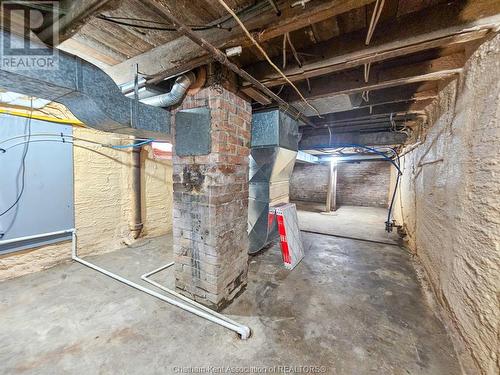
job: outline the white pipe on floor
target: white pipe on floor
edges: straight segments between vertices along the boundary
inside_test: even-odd
[[[248,339],[250,335],[250,329],[247,327],[230,323],[224,320],[188,305],[175,300],[142,286],[93,264],[78,257],[77,252],[77,245],[76,247],[77,240],[76,231],[73,229],[72,236],[72,259],[103,274],[127,285],[175,306],[227,328],[239,334],[242,339]]]
[[[147,278],[165,269],[170,267],[176,263],[171,262],[150,272],[141,275],[141,279],[170,294],[200,309],[205,311],[210,314],[229,323],[239,326],[244,330],[250,332],[250,328],[239,323],[193,300],[185,296],[154,281]]]

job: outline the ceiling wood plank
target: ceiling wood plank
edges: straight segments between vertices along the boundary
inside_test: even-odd
[[[120,4],[122,0],[81,0],[77,1],[69,0],[61,0],[59,3],[59,10],[65,14],[59,19],[59,38],[58,42],[61,43],[77,33],[78,30],[90,19],[97,14],[103,11],[117,8]],[[39,33],[38,36],[41,40],[50,44],[53,40],[52,35],[52,26]]]
[[[319,126],[324,126],[341,122],[354,122],[357,120],[365,120],[369,121],[375,118],[386,117],[392,114],[405,115],[409,114],[422,113],[426,107],[433,103],[433,98],[418,102],[401,102],[375,106],[370,111],[370,108],[363,108],[323,115],[321,119],[317,119],[313,122]]]
[[[328,76],[318,77],[310,80],[312,90],[307,94],[307,86],[303,81],[297,84],[300,91],[305,93],[306,98],[312,99],[344,94],[350,94],[404,85],[412,83],[422,82],[445,79],[461,72],[465,61],[465,53],[455,53],[455,54],[404,66],[395,67],[383,69],[383,67],[373,67],[369,81],[365,83],[362,70],[360,69],[332,74]],[[288,101],[293,102],[299,99],[297,95],[287,87],[284,96]]]
[[[284,71],[291,81],[297,81],[347,69],[369,63],[377,62],[448,45],[467,43],[485,37],[489,30],[497,28],[500,24],[500,2],[496,0],[480,0],[475,2],[465,1],[457,1],[451,4],[441,4],[390,22],[378,25],[370,46],[365,46],[366,31],[342,35],[318,44],[307,51],[302,51],[319,57],[307,59],[301,69],[293,67]],[[260,62],[252,66],[244,67],[247,71],[269,87],[283,84],[283,80],[271,69],[267,63]]]
[[[362,101],[360,105],[357,106],[357,108],[363,108],[373,106],[380,105],[403,102],[417,102],[437,98],[438,94],[437,90],[427,90],[419,92],[413,91],[415,90],[407,89],[403,86],[381,90],[378,90],[370,92],[368,102]]]
[[[239,91],[241,91],[248,96],[254,100],[258,103],[262,105],[270,105],[272,102],[272,100],[260,91],[256,89],[252,86],[248,86],[248,87],[243,88]]]
[[[295,7],[283,6],[282,16],[278,17],[268,8],[255,10],[242,17],[242,20],[250,31],[256,32],[258,41],[265,41],[275,37],[304,27],[314,22],[318,22],[373,2],[374,0],[316,0],[307,4],[305,9],[299,6]],[[181,37],[128,60],[109,69],[107,73],[118,83],[129,81],[133,78],[133,66],[139,64],[140,69],[151,75],[160,74],[162,78],[172,76],[186,70],[186,66],[191,68],[211,61],[209,55],[200,47],[193,44],[189,39]],[[215,29],[200,32],[199,36],[218,48],[222,49],[237,45],[250,46],[251,43],[240,28],[234,25],[234,22],[228,22],[225,26],[234,26],[231,31]],[[158,7],[154,9],[160,14],[165,13],[165,9]],[[286,1],[281,4],[288,4]]]

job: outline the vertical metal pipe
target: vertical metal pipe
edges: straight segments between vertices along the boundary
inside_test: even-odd
[[[336,201],[337,185],[337,165],[336,161],[331,161],[331,168],[333,168],[332,186],[332,190],[331,203],[332,201],[331,207],[332,211],[336,211],[337,207]]]
[[[142,217],[142,209],[141,174],[141,155],[142,147],[138,146],[132,148],[132,169],[131,198],[131,217],[130,230],[134,239],[137,239],[140,235],[143,228]],[[134,144],[141,142],[134,139]]]
[[[328,184],[327,188],[326,207],[326,212],[336,211],[336,188],[337,172],[336,163],[333,159],[329,164]]]

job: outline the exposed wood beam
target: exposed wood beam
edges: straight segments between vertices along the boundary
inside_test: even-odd
[[[373,2],[374,0],[316,0],[306,4],[305,10],[300,6],[291,8],[288,1],[282,1],[278,4],[282,10],[282,15],[278,18],[268,5],[264,10],[260,8],[240,17],[248,29],[257,33],[258,41],[265,41],[275,37],[304,27],[312,23],[318,22]],[[150,75],[158,75],[163,78],[174,75],[186,70],[202,65],[212,60],[210,56],[201,48],[195,45],[186,38],[179,38],[170,42],[130,59],[111,68],[106,72],[118,83],[133,80],[133,66],[139,64],[140,69]],[[246,47],[252,45],[241,29],[228,21],[227,26],[234,26],[230,32],[223,30],[215,29],[199,32],[199,36],[216,47],[222,49],[236,45]],[[156,5],[155,11],[165,16],[165,11]],[[155,6],[153,2],[150,6]]]
[[[383,69],[383,66],[376,67],[372,67],[372,71],[368,82],[364,82],[363,72],[359,69],[354,71],[336,73],[328,76],[314,78],[310,80],[312,91],[305,96],[311,99],[332,96],[342,94],[349,94],[386,88],[399,86],[413,83],[444,79],[454,75],[460,73],[465,62],[465,53],[456,53],[454,54],[414,64]],[[292,102],[297,101],[298,97],[287,88],[285,88],[287,95],[282,95]],[[307,92],[307,85],[303,82],[296,84],[302,92]]]
[[[68,39],[76,33],[90,18],[103,11],[117,8],[120,4],[122,0],[80,0],[76,1],[72,0],[61,0],[59,3],[59,10],[63,15],[59,20],[59,37],[58,44]],[[37,35],[43,41],[51,44],[52,40],[52,27],[49,27]]]
[[[272,100],[260,91],[256,89],[252,86],[248,86],[246,87],[241,89],[242,92],[257,102],[262,105],[268,105],[272,103]]]
[[[391,88],[369,92],[370,93],[368,102],[362,101],[356,108],[363,108],[394,103],[405,102],[418,102],[437,98],[438,93],[436,89],[421,91],[415,91],[404,86]]]
[[[378,145],[391,145],[404,143],[407,137],[405,134],[397,132],[386,132],[358,133],[354,132],[338,134],[332,134],[331,143],[332,145],[339,144],[349,144]],[[324,148],[330,143],[330,137],[328,133],[309,133],[304,132],[301,140],[299,144],[299,150],[310,150],[320,148]]]
[[[423,112],[426,106],[430,105],[434,101],[431,99],[421,101],[419,102],[406,102],[394,103],[386,105],[380,105],[372,107],[372,109],[368,108],[362,108],[323,115],[322,118],[314,120],[315,124],[320,125],[336,124],[341,121],[347,121],[352,122],[358,119],[372,119],[378,117],[388,117],[391,113],[400,115],[410,113]]]
[[[374,118],[370,117],[348,120],[337,122],[325,124],[320,127],[318,126],[317,128],[325,127],[329,127],[332,129],[336,129],[342,127],[348,126],[367,125],[371,125],[383,123],[389,123],[400,124],[412,120],[412,121],[419,118],[426,119],[425,115],[422,115],[414,113],[396,113],[391,121],[389,115],[381,115]]]
[[[366,64],[398,57],[425,50],[453,44],[465,43],[484,38],[487,33],[500,25],[500,3],[496,0],[480,0],[478,1],[457,1],[428,8],[420,12],[378,25],[373,39],[369,47],[365,46],[366,30],[337,37],[321,43],[304,52],[318,56],[307,61],[301,69],[294,67],[284,72],[293,81],[302,80]],[[248,66],[247,70],[266,85],[271,86],[281,85],[284,81],[272,71],[266,63],[260,62],[252,66]]]
[[[342,133],[363,132],[380,131],[389,132],[395,129],[398,130],[402,129],[406,127],[411,128],[415,126],[417,122],[413,118],[413,120],[401,121],[395,124],[395,127],[389,120],[370,123],[356,124],[347,124],[336,126],[330,127],[332,136]],[[328,140],[331,133],[327,132],[321,134]],[[312,133],[313,135],[317,135],[317,133]]]
[[[320,125],[327,125],[343,121],[355,121],[359,119],[372,119],[376,117],[388,117],[391,113],[399,116],[407,114],[418,113],[422,113],[427,105],[432,104],[433,100],[429,99],[422,102],[410,103],[399,103],[387,105],[374,106],[371,112],[369,108],[354,109],[351,111],[332,113],[323,116],[323,118],[315,120],[315,124]]]
[[[114,57],[107,53],[102,53],[99,49],[94,48],[83,40],[83,41],[78,38],[70,38],[57,48],[61,50],[81,57],[85,56],[85,59],[93,64],[98,66],[102,68],[119,63],[122,60],[118,60]]]
[[[435,82],[431,81],[423,85],[419,83],[371,91],[369,95],[369,102],[364,101],[361,94],[353,94],[359,96],[351,98],[352,108],[350,109],[363,108],[367,108],[379,105],[404,102],[417,102],[429,99],[433,99],[437,98],[438,92],[438,88]],[[335,113],[344,111],[347,109],[341,107],[331,106],[330,111],[322,113]],[[336,99],[334,95],[320,99],[325,100],[331,99],[334,103]]]
[[[368,108],[379,105],[406,102],[404,103],[413,102],[411,103],[419,102],[425,100],[438,98],[437,97],[438,94],[436,90],[423,91],[414,93],[410,93],[405,90],[396,90],[392,93],[390,90],[388,94],[380,95],[374,95],[374,92],[370,92],[370,97],[368,102],[362,101],[360,105],[355,108]],[[401,91],[401,95],[397,94]],[[401,88],[405,88],[403,85]]]
[[[384,123],[372,124],[360,125],[356,125],[334,128],[332,128],[332,135],[345,133],[360,132],[371,132],[378,131],[389,132],[393,129],[393,125],[389,121]],[[401,130],[404,126],[400,125],[397,130]]]

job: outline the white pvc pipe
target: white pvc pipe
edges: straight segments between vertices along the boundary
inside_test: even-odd
[[[250,329],[247,327],[230,323],[224,320],[200,310],[170,298],[145,287],[122,277],[78,257],[76,242],[77,242],[76,231],[73,231],[72,238],[72,259],[84,265],[108,276],[131,287],[141,291],[184,310],[211,321],[238,333],[242,339],[248,339],[250,335]]]
[[[154,281],[149,279],[148,277],[174,265],[174,261],[167,264],[152,271],[142,275],[141,279],[170,294],[200,309],[205,311],[210,314],[216,317],[234,325],[239,326],[244,330],[248,330],[250,333],[250,328],[239,323],[193,300],[185,296]]]
[[[67,229],[69,230],[64,230],[47,233],[27,236],[15,238],[7,240],[0,241],[0,246],[3,245],[19,242],[25,241],[42,238],[65,234],[74,233],[74,229]]]

